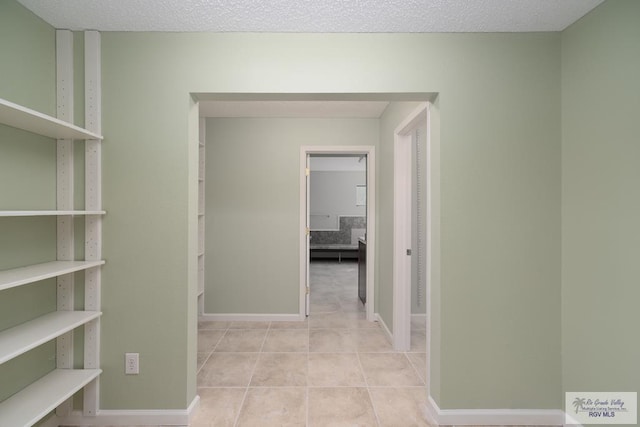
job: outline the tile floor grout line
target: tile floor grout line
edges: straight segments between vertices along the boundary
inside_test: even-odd
[[[246,386],[244,395],[239,407],[234,424],[234,427],[238,424],[247,396],[249,392],[250,385],[258,363],[260,359],[260,355],[264,346],[266,340],[268,329],[264,336],[261,347],[257,354],[256,360],[254,364]]]
[[[407,352],[403,352],[403,353],[416,373],[417,377],[421,379],[424,385],[426,386],[426,376],[424,379],[417,368],[415,364],[408,355],[408,353]]]
[[[357,358],[363,377],[365,384],[365,386],[370,403],[373,410],[375,419],[378,427],[381,425],[379,417],[375,406],[372,398],[369,384],[366,373],[365,373],[360,356],[360,351],[356,352]]]
[[[217,339],[216,343],[206,357],[199,369],[197,369],[196,376],[196,380],[198,375],[208,360],[210,359],[216,348],[226,334],[226,330],[225,330],[218,340]]]

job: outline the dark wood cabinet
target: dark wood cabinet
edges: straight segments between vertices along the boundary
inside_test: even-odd
[[[358,295],[363,304],[367,303],[366,302],[366,243],[363,239],[359,239],[358,254]]]

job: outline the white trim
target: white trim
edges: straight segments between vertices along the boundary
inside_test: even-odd
[[[198,317],[198,321],[303,321],[305,318],[304,314],[253,314],[247,313],[243,314],[229,313],[204,313]]]
[[[102,102],[101,79],[101,34],[96,31],[85,31],[84,35],[85,77],[85,126],[93,132],[100,133],[102,129],[101,106]],[[102,142],[98,140],[86,140],[85,145],[85,209],[92,210],[102,210]],[[101,322],[99,318],[85,325],[84,332],[84,368],[98,369],[101,364]],[[99,261],[102,257],[102,216],[90,216],[85,219],[85,234],[84,251],[86,260]],[[85,310],[101,311],[101,268],[85,270]],[[85,387],[83,401],[83,411],[86,416],[91,416],[96,414],[100,406],[100,377]]]
[[[393,342],[393,335],[381,316],[377,312],[375,315],[375,319],[380,325],[382,329],[390,343]]]
[[[565,426],[580,427],[584,427],[583,426],[580,422],[576,420],[568,413],[564,413],[565,419],[564,417],[563,424]]]
[[[300,242],[299,246],[300,252],[299,256],[300,262],[300,314],[305,316],[306,298],[306,236],[305,232],[306,222],[306,212],[307,190],[305,175],[306,161],[308,154],[325,154],[329,153],[367,155],[367,194],[366,257],[368,261],[366,267],[366,285],[367,289],[365,310],[367,320],[375,322],[376,316],[374,312],[375,302],[375,254],[376,236],[375,232],[376,226],[376,184],[375,180],[376,174],[375,146],[300,146]]]
[[[59,119],[73,124],[74,100],[73,57],[73,33],[68,30],[56,30],[56,114]],[[74,141],[69,139],[58,139],[56,143],[56,210],[71,210],[74,206]],[[57,249],[57,261],[73,261],[75,257],[74,220],[70,217],[59,215],[56,219]],[[73,311],[75,290],[75,274],[57,276],[56,281],[57,310]],[[74,365],[74,334],[72,330],[56,338],[56,368],[71,369]],[[66,415],[71,412],[73,403],[70,398],[56,408],[56,415]]]
[[[427,402],[424,412],[428,422],[432,425],[519,425],[556,426],[563,425],[564,419],[564,413],[562,410],[550,409],[466,409],[444,410],[440,409],[431,396],[428,396]]]
[[[187,409],[181,410],[99,410],[96,417],[91,416],[87,417],[83,416],[81,411],[74,411],[69,417],[58,418],[58,424],[68,426],[84,426],[91,427],[98,426],[102,427],[107,426],[155,425],[170,426],[188,426],[200,405],[200,397],[196,396]]]
[[[424,122],[427,126],[427,152],[429,152],[429,126],[428,117],[429,103],[421,103],[416,109],[399,124],[394,133],[394,199],[393,280],[393,348],[398,351],[409,351],[410,345],[411,281],[410,277],[411,259],[407,254],[407,250],[411,248],[411,202],[412,182],[410,165],[411,161],[411,132]],[[430,294],[430,287],[429,280],[431,251],[427,249],[426,295]],[[426,178],[427,197],[429,197],[430,168],[428,167]],[[431,217],[430,203],[427,203],[427,209],[426,216],[428,225]],[[427,234],[426,246],[430,248],[430,234]]]

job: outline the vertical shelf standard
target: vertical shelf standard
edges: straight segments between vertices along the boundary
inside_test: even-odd
[[[205,164],[206,118],[200,116],[199,123],[198,152],[198,256],[198,271],[197,276],[198,290],[197,294],[198,302],[198,315],[204,314],[204,298],[205,276]]]

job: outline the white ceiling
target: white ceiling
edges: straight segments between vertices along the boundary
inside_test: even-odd
[[[256,32],[317,32],[321,33],[350,32],[518,32],[561,31],[600,4],[604,0],[17,0],[56,28],[76,30],[92,29],[102,31],[169,31]]]

